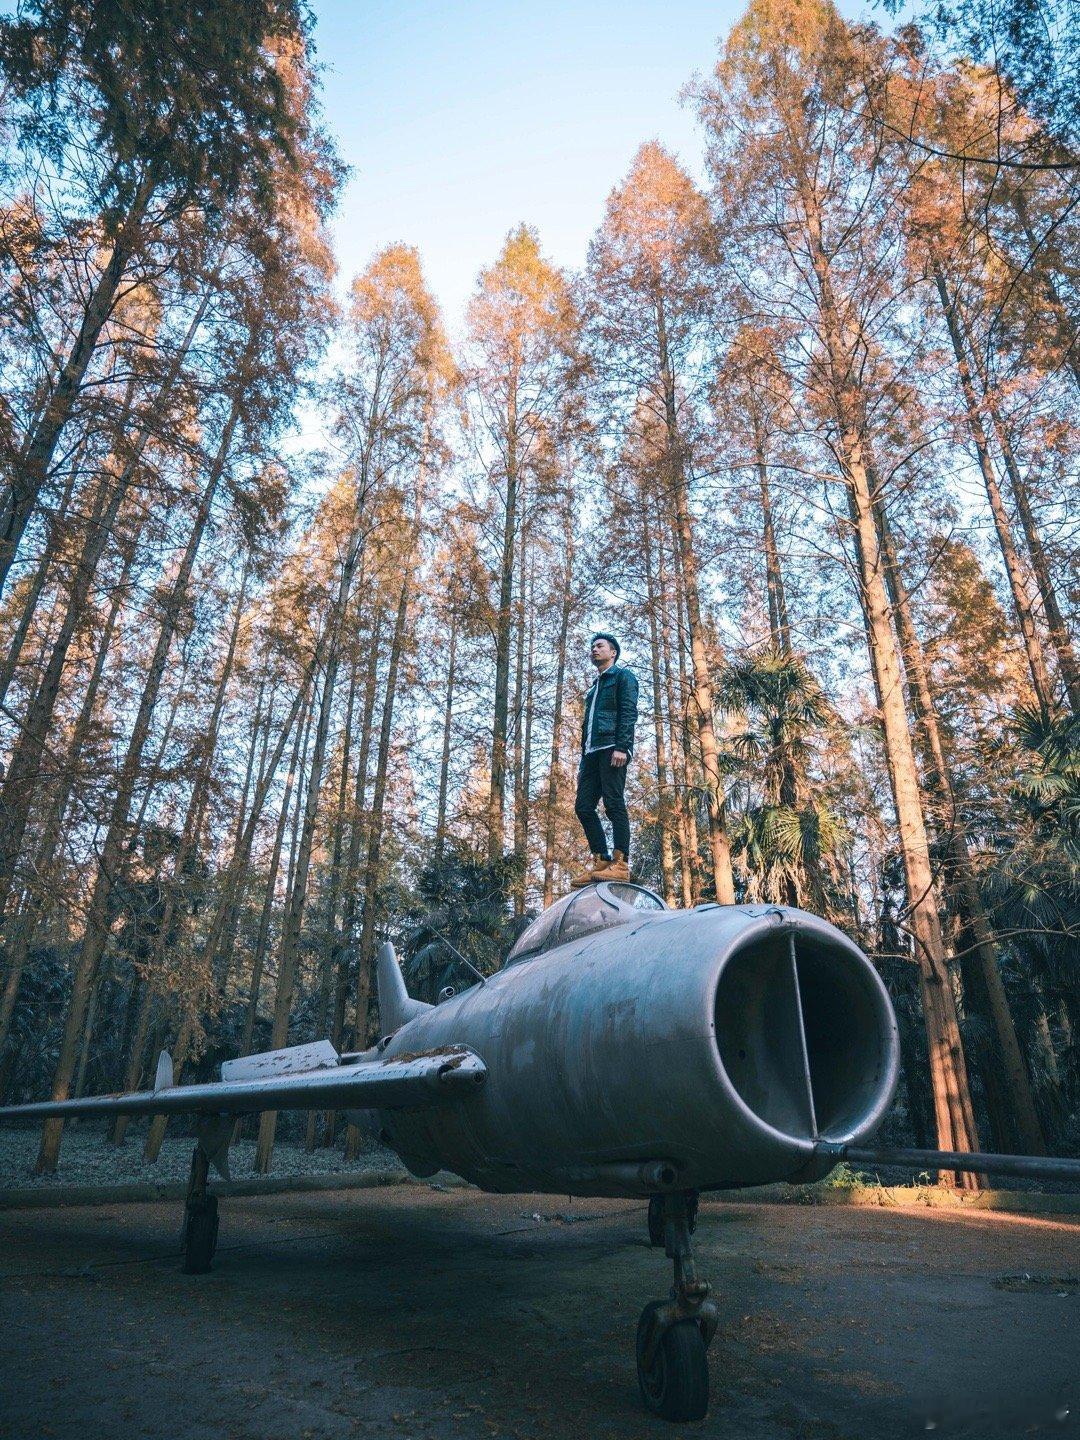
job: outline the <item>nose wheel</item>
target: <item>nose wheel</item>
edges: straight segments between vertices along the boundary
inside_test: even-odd
[[[709,1283],[697,1278],[690,1238],[698,1199],[695,1193],[678,1192],[654,1197],[649,1206],[650,1239],[654,1232],[654,1211],[660,1221],[664,1246],[674,1265],[674,1283],[669,1301],[653,1301],[645,1307],[639,1320],[636,1344],[638,1382],[647,1409],[667,1420],[680,1423],[700,1420],[707,1414],[709,1395],[707,1349],[717,1328],[718,1312],[715,1302],[709,1298]]]

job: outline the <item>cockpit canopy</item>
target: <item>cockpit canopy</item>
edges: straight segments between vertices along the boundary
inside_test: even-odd
[[[538,916],[521,935],[506,958],[506,966],[535,956],[605,928],[625,924],[643,918],[643,913],[663,912],[668,908],[660,897],[641,886],[624,882],[611,882],[588,886],[556,902]]]

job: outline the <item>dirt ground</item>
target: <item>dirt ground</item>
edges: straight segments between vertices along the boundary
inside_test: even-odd
[[[13,1439],[321,1440],[325,1437],[541,1437],[545,1440],[657,1440],[673,1428],[643,1413],[636,1385],[632,1340],[641,1306],[667,1292],[670,1262],[647,1246],[644,1206],[627,1202],[484,1196],[471,1189],[398,1188],[225,1200],[216,1268],[201,1278],[181,1275],[177,1258],[178,1205],[155,1204],[0,1213],[0,1436]],[[1080,1227],[1074,1222],[993,1214],[704,1203],[697,1232],[699,1271],[712,1280],[723,1318],[710,1353],[713,1404],[706,1421],[673,1432],[733,1440],[881,1440],[928,1433],[977,1438],[1080,1434]]]

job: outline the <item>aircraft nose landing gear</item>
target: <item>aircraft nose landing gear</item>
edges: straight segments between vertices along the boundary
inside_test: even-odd
[[[669,1301],[648,1303],[639,1320],[636,1345],[638,1381],[647,1408],[669,1421],[686,1422],[703,1419],[708,1409],[709,1388],[707,1348],[715,1333],[719,1319],[716,1303],[709,1298],[709,1284],[697,1278],[690,1239],[697,1196],[677,1191],[658,1197],[667,1254],[674,1262],[674,1284]],[[650,1223],[655,1205],[650,1201]]]
[[[665,1195],[661,1193],[650,1196],[648,1208],[648,1233],[651,1246],[658,1248],[666,1245],[664,1210]],[[687,1221],[689,1232],[692,1236],[696,1226],[699,1198],[697,1191],[686,1191],[688,1211]]]

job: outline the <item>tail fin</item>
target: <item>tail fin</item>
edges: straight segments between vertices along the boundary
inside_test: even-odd
[[[159,1055],[157,1063],[153,1088],[155,1093],[174,1087],[174,1070],[172,1058],[167,1050],[162,1050]]]
[[[432,1007],[424,1002],[409,997],[393,945],[388,941],[379,946],[376,957],[376,968],[380,1025],[381,1030],[385,1035],[394,1032],[408,1021]]]

